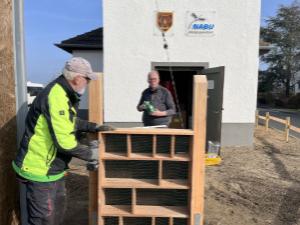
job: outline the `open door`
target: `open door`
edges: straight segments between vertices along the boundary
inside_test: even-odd
[[[207,113],[207,136],[206,140],[208,145],[208,141],[221,142],[221,133],[222,119],[223,101],[223,97],[224,77],[225,67],[218,67],[214,68],[203,69],[200,74],[207,76],[208,84],[208,90]]]

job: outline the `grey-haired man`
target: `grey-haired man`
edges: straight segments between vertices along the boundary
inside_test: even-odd
[[[95,80],[98,76],[93,72],[90,63],[81,57],[74,57],[66,62],[62,75],[49,84],[36,98],[33,102],[26,119],[26,125],[24,135],[16,158],[13,162],[13,168],[17,174],[20,186],[21,217],[22,225],[61,225],[64,217],[66,196],[65,181],[65,175],[68,168],[68,164],[73,157],[79,158],[94,164],[98,159],[98,144],[94,142],[88,145],[83,145],[77,138],[77,133],[84,132],[97,132],[114,129],[112,127],[100,125],[79,119],[77,116],[77,110],[80,97],[84,92],[90,80]]]
[[[176,108],[174,103],[173,98],[169,90],[159,85],[160,81],[160,77],[158,71],[151,71],[148,75],[148,79],[149,87],[143,91],[142,95],[139,102],[137,106],[137,111],[143,112],[143,116],[142,121],[143,119],[144,126],[151,126],[164,125],[169,126],[172,117],[176,112]],[[149,104],[152,108],[149,109]]]

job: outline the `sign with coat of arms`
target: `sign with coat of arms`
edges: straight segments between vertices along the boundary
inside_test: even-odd
[[[156,19],[158,29],[162,32],[166,32],[169,31],[173,24],[173,12],[157,12]]]

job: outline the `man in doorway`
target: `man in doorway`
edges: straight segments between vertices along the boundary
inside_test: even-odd
[[[20,186],[20,195],[21,215],[22,225],[61,225],[63,221],[65,210],[66,202],[65,176],[68,165],[73,156],[74,157],[87,161],[90,169],[92,165],[97,168],[98,154],[98,142],[93,140],[90,144],[84,145],[78,140],[78,133],[87,132],[92,132],[94,133],[113,129],[112,127],[100,125],[79,119],[77,116],[77,110],[81,95],[83,94],[90,80],[97,80],[97,75],[93,72],[90,63],[81,57],[74,57],[66,62],[62,75],[49,84],[34,100],[26,118],[26,125],[24,135],[16,158],[13,162],[13,168],[17,174],[18,179]]]
[[[176,108],[174,103],[173,98],[169,90],[161,86],[160,85],[160,77],[158,71],[151,71],[148,75],[148,79],[149,87],[143,91],[142,95],[137,107],[137,110],[141,112],[143,111],[143,116],[142,121],[143,119],[144,126],[151,126],[164,125],[169,126],[172,117],[176,112]]]

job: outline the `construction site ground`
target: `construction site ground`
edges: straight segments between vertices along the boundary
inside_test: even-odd
[[[237,147],[230,147],[222,149],[222,155],[223,161],[221,165],[206,168],[205,218],[205,225],[300,225],[300,140],[295,138],[290,138],[289,143],[284,142],[284,133],[271,129],[267,133],[262,126],[255,131],[255,143],[253,148]],[[86,225],[88,220],[88,174],[82,161],[77,160],[73,160],[71,164],[71,169],[67,179],[68,201],[68,206],[64,224],[73,225]]]

